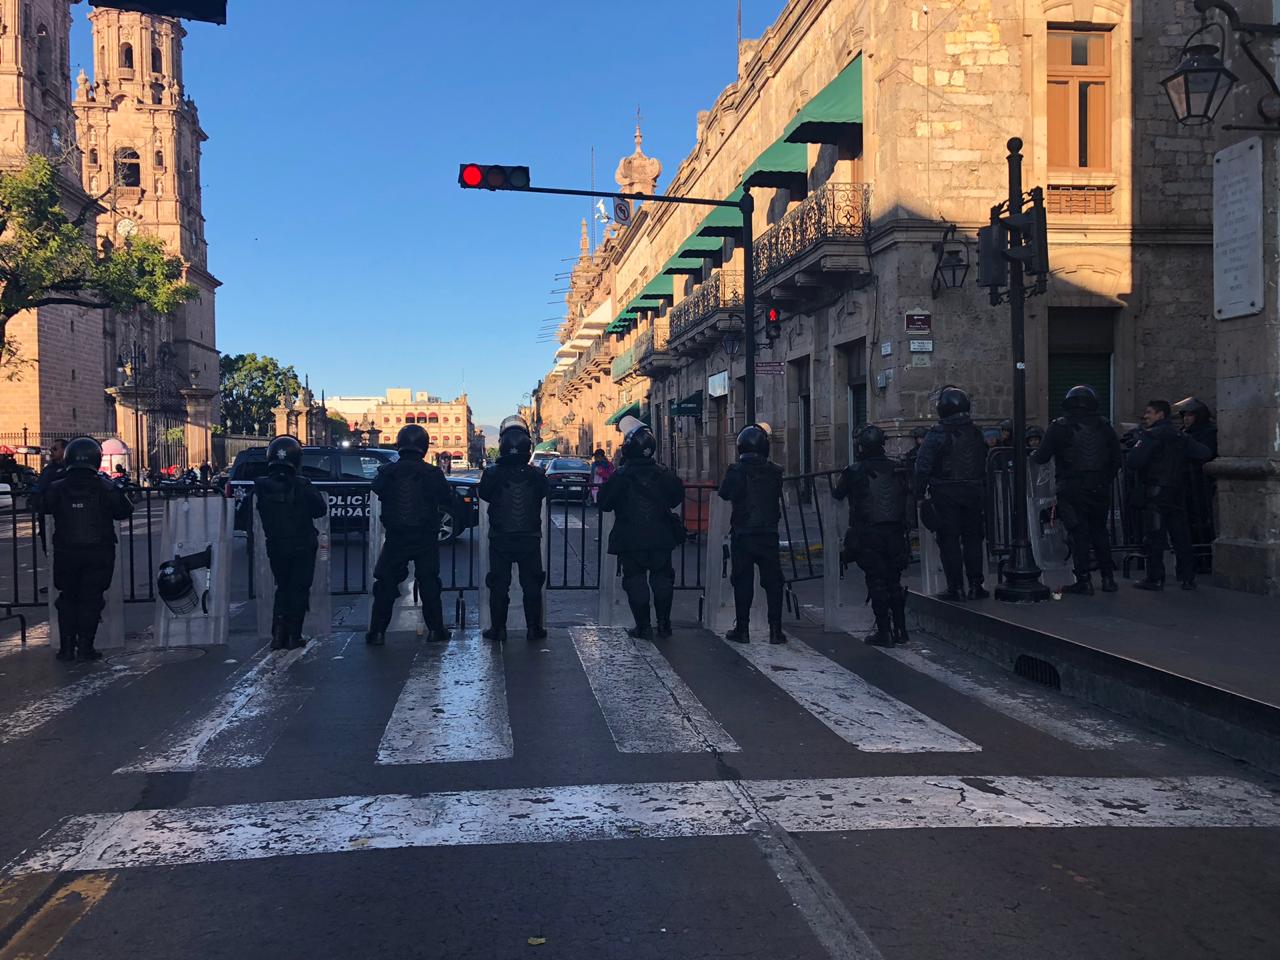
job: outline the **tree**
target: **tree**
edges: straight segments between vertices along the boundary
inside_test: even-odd
[[[349,439],[352,433],[347,419],[340,413],[333,411],[329,411],[328,415],[330,431],[334,443],[339,444],[344,440]]]
[[[31,155],[21,169],[0,173],[0,337],[6,362],[16,355],[6,333],[8,322],[21,311],[47,306],[68,305],[96,309],[114,309],[127,312],[145,309],[164,316],[198,295],[197,289],[184,280],[184,262],[167,254],[160,239],[142,234],[134,234],[122,245],[99,251],[85,235],[84,225],[98,205],[95,199],[72,220],[63,209],[55,164],[42,155]]]
[[[284,367],[274,358],[251,353],[234,356],[223,355],[220,360],[221,401],[224,424],[229,434],[268,436],[274,427],[274,410],[280,403],[282,397],[296,398],[303,387],[293,366]]]

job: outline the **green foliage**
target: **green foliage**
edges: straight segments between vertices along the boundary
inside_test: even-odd
[[[271,434],[275,420],[273,411],[279,405],[282,396],[296,398],[303,388],[293,366],[282,367],[275,358],[250,353],[235,356],[223,355],[220,360],[221,404],[225,428],[231,434],[266,436]]]
[[[329,411],[328,415],[330,430],[334,443],[338,443],[350,437],[352,433],[347,420],[342,414],[333,411]]]
[[[180,427],[172,427],[166,430],[163,435],[163,439],[166,444],[173,445],[185,445],[186,433],[185,428]]]
[[[100,254],[87,238],[81,221],[90,214],[88,208],[77,221],[70,219],[62,207],[55,166],[48,158],[34,154],[20,170],[0,173],[0,341],[8,352],[13,351],[4,332],[11,317],[24,310],[53,305],[70,305],[98,309],[147,310],[166,315],[197,295],[196,288],[183,280],[184,264],[180,258],[167,255],[158,238],[136,234],[123,245]]]

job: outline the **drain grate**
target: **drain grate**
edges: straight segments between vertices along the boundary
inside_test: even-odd
[[[1057,668],[1047,661],[1026,654],[1018,656],[1015,662],[1015,671],[1016,675],[1033,682],[1057,690],[1061,689],[1061,679]]]

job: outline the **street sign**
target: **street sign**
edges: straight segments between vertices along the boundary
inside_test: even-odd
[[[934,340],[909,340],[909,349],[911,353],[929,353],[933,352],[934,346]]]
[[[930,334],[932,317],[928,311],[914,311],[905,313],[905,332],[909,334]]]
[[[613,212],[613,219],[621,226],[626,226],[630,224],[632,217],[632,210],[631,201],[620,198],[614,199]]]
[[[892,341],[886,341],[881,343],[880,348],[880,352],[881,356],[892,356]]]
[[[702,417],[702,404],[697,400],[690,402],[671,402],[669,412],[672,417]]]
[[[782,376],[785,372],[785,362],[781,361],[758,361],[755,366],[755,371],[757,376]]]

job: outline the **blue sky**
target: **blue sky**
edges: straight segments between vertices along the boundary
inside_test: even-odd
[[[528,163],[538,185],[586,186],[592,145],[597,149],[597,184],[611,185],[617,161],[631,150],[636,107],[642,109],[646,152],[663,160],[665,183],[694,144],[696,117],[735,76],[736,0],[651,0],[643,5],[596,0],[489,0],[485,3],[390,0],[368,5],[326,0],[296,3],[231,0],[228,27],[189,24],[185,80],[209,135],[202,177],[211,269],[224,283],[218,298],[218,346],[223,352],[266,352],[310,375],[313,387],[333,393],[374,394],[396,385],[453,396],[466,386],[478,422],[498,423],[549,367],[555,344],[537,343],[540,321],[563,313],[561,274],[575,255],[586,199],[463,192],[456,183],[459,162]],[[779,15],[785,0],[743,0],[744,36],[757,36]],[[77,6],[72,71],[92,69],[85,5]]]

